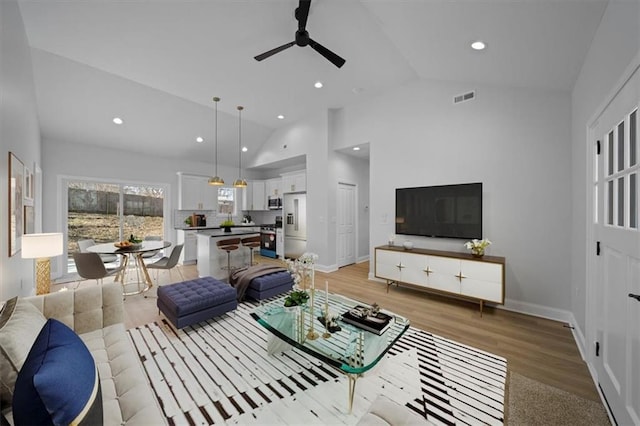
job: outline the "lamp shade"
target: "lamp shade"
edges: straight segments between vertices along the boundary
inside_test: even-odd
[[[45,258],[57,256],[63,253],[63,233],[41,233],[39,234],[26,234],[22,236],[22,258],[32,259],[35,258]]]

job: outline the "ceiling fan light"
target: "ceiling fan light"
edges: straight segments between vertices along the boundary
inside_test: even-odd
[[[215,176],[210,178],[209,177],[208,184],[211,185],[216,186],[220,186],[224,185],[225,182],[224,181],[221,177],[217,176]]]

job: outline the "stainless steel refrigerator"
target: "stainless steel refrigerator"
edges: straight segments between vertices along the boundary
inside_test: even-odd
[[[289,258],[293,259],[297,258],[306,252],[307,238],[306,193],[284,193],[283,206],[284,252],[285,258]]]

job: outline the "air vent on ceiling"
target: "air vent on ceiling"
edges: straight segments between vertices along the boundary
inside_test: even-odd
[[[456,95],[453,100],[454,104],[455,104],[471,100],[475,98],[475,91],[471,91],[460,95]]]

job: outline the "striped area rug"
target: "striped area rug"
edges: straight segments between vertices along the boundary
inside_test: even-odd
[[[344,375],[306,353],[295,349],[270,356],[265,352],[270,333],[249,316],[255,305],[243,302],[235,312],[177,331],[163,319],[128,331],[145,369],[152,387],[169,424],[356,424],[379,395],[383,395],[423,416],[432,424],[503,424],[505,385],[507,367],[505,359],[411,327],[393,347],[381,362],[357,381],[352,413],[348,412],[348,379]]]

